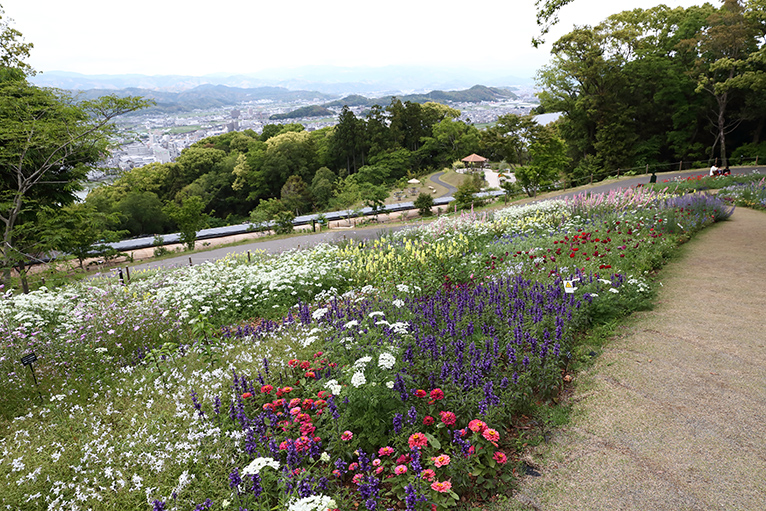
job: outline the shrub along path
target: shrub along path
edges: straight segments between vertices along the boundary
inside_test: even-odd
[[[662,285],[654,311],[639,313],[625,321],[618,338],[611,340],[593,367],[576,377],[572,422],[555,434],[553,440],[530,455],[541,476],[523,478],[517,501],[502,509],[577,510],[754,510],[766,508],[766,264],[766,213],[738,208],[730,220],[706,229],[680,249],[680,257],[661,271]]]

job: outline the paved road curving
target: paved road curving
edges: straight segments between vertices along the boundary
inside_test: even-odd
[[[252,243],[242,245],[186,254],[173,258],[136,265],[132,270],[152,269],[163,267],[175,267],[189,265],[189,258],[194,265],[204,262],[216,260],[233,253],[247,253],[248,251],[263,250],[269,253],[277,253],[293,249],[304,248],[322,243],[330,243],[337,242],[347,239],[374,239],[393,229],[398,230],[406,228],[404,225],[395,227],[370,227],[361,229],[341,230],[276,239],[256,241]],[[600,193],[611,190],[633,186],[640,183],[648,183],[649,175],[644,175],[594,186],[587,190],[593,193]],[[658,181],[673,179],[693,175],[700,175],[700,170],[658,174]],[[451,195],[456,189],[452,186],[437,179],[443,173],[437,173],[432,177],[442,186],[448,187]],[[559,193],[554,197],[566,197],[575,195],[583,192],[582,190]],[[754,168],[732,169],[736,173],[751,173]],[[766,168],[760,168],[761,173],[766,173]]]
[[[446,173],[444,172],[439,172],[434,174],[430,178],[431,181],[447,189],[447,192],[441,195],[441,197],[448,196],[452,196],[458,189],[452,185],[441,180],[440,177]]]

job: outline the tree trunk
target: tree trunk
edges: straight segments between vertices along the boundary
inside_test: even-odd
[[[753,132],[753,137],[752,142],[755,146],[756,145],[760,143],[761,134],[763,129],[764,123],[764,117],[761,117],[759,120],[755,130]]]
[[[28,294],[30,290],[29,289],[26,273],[26,268],[25,264],[22,259],[18,264],[17,270],[18,270],[20,282],[22,286],[23,293]]]
[[[718,136],[720,140],[721,168],[727,168],[727,159],[725,135],[725,115],[728,93],[724,93],[716,98],[718,101],[719,106],[717,123],[719,132]]]

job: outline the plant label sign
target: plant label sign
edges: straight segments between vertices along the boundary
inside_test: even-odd
[[[574,291],[578,288],[574,287],[574,281],[570,280],[564,280],[563,283],[564,283],[564,287],[565,293],[569,294],[574,293]]]
[[[22,364],[26,366],[30,365],[37,360],[36,354],[33,352],[22,357],[21,360]]]

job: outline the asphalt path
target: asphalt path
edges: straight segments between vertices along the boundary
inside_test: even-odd
[[[434,174],[430,178],[431,181],[447,189],[446,193],[442,194],[442,196],[452,196],[457,190],[457,188],[450,184],[443,181],[439,178],[446,173],[444,172],[439,172]]]
[[[206,251],[189,253],[177,257],[156,261],[152,261],[131,267],[132,271],[151,269],[176,267],[199,264],[220,259],[232,254],[245,254],[249,251],[263,251],[267,253],[279,253],[295,249],[303,249],[324,243],[337,243],[349,240],[360,241],[374,239],[384,236],[390,232],[411,228],[413,224],[391,226],[358,228],[327,231],[320,233],[305,234],[276,239],[255,240],[251,243],[214,249]],[[648,184],[650,175],[645,174],[638,176],[619,180],[562,193],[548,196],[541,200],[571,197],[585,192],[594,193],[601,193],[634,186],[640,184]],[[697,169],[690,171],[657,173],[657,182],[705,174],[707,171]],[[766,167],[744,167],[731,169],[733,174],[749,174],[756,170],[762,174],[766,173]],[[431,178],[444,187],[455,188],[437,179],[440,173]]]

